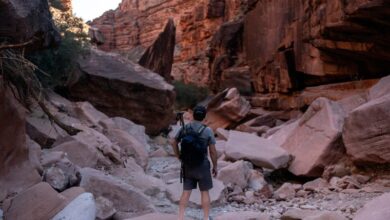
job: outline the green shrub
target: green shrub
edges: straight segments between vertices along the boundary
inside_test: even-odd
[[[86,52],[89,45],[88,37],[84,30],[83,19],[75,17],[68,13],[57,12],[53,19],[62,36],[61,43],[57,48],[50,48],[45,50],[37,51],[27,56],[28,59],[49,75],[49,77],[38,73],[38,76],[45,87],[51,87],[62,86],[65,84],[69,74],[77,68],[77,59],[82,53]]]
[[[178,109],[186,109],[195,107],[198,103],[206,99],[207,98],[209,94],[209,90],[205,87],[198,86],[194,84],[186,84],[180,81],[174,81],[173,84],[175,88],[176,94],[176,103],[175,107]]]

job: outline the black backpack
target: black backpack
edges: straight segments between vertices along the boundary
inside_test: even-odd
[[[189,167],[196,167],[202,164],[205,159],[207,153],[207,149],[204,142],[200,137],[206,127],[207,126],[203,125],[197,130],[199,131],[194,131],[191,127],[187,128],[183,127],[183,134],[181,140],[181,151],[180,158],[183,164]]]

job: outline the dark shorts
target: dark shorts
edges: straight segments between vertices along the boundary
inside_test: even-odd
[[[208,160],[204,160],[206,161],[200,166],[195,168],[190,168],[186,167],[184,168],[184,172],[183,189],[185,190],[189,190],[196,189],[198,184],[199,186],[200,191],[206,191],[210,190],[213,186],[210,168],[210,163]]]

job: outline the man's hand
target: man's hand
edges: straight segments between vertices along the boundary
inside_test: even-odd
[[[218,170],[214,168],[213,167],[212,172],[213,177],[217,177],[218,173]]]

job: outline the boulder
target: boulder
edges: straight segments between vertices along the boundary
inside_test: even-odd
[[[285,143],[287,139],[290,135],[296,128],[299,124],[299,120],[295,120],[295,121],[281,125],[279,129],[274,133],[268,137],[267,138],[280,146]]]
[[[298,122],[299,124],[290,134],[282,146],[285,149],[294,156],[294,159],[289,167],[289,171],[298,176],[311,176],[316,177],[321,176],[325,167],[338,161],[344,154],[344,149],[341,138],[341,133],[344,122],[345,113],[339,104],[336,103],[325,98],[318,98],[311,104],[309,108]]]
[[[127,132],[135,138],[143,145],[147,147],[147,149],[149,148],[148,143],[149,137],[146,135],[144,126],[136,124],[133,122],[125,118],[117,117],[115,117],[110,119],[101,121],[102,126],[106,129],[119,129],[123,130]]]
[[[213,188],[209,191],[210,195],[210,200],[211,204],[218,204],[222,202],[224,198],[224,190],[225,188],[224,183],[216,179],[213,179]],[[170,200],[176,203],[178,203],[179,202],[183,187],[179,180],[176,180],[175,182],[169,185],[168,186],[168,196]],[[191,194],[189,202],[196,205],[200,206],[201,205],[201,201],[200,192],[194,190]]]
[[[99,111],[92,105],[88,102],[77,102],[73,104],[73,111],[75,115],[75,119],[76,118],[86,123],[88,126],[98,128],[100,127],[99,123],[102,119],[103,120],[109,119],[109,117],[103,113]]]
[[[55,124],[47,117],[43,111],[37,110],[32,114],[27,117],[26,124],[26,130],[29,137],[43,147],[47,148],[51,147],[56,140],[60,138],[69,135],[65,131]]]
[[[234,123],[238,122],[246,116],[249,112],[251,108],[249,102],[239,95],[239,91],[235,88],[227,89],[213,97],[208,103],[207,108],[208,112],[204,122],[215,131],[218,128],[226,128]]]
[[[274,198],[278,200],[289,200],[295,197],[296,191],[295,187],[290,183],[284,183],[279,189],[274,192]]]
[[[5,212],[5,219],[31,220],[35,220],[50,219],[66,206],[67,201],[65,197],[58,193],[47,183],[42,182],[24,191],[8,201],[5,202],[4,208]]]
[[[368,96],[370,100],[373,100],[390,94],[390,75],[389,75],[385,77],[384,77],[378,81],[378,83],[373,86],[369,89]]]
[[[217,152],[217,156],[218,158],[225,154],[226,145],[227,141],[221,140],[217,140],[215,145]]]
[[[227,141],[226,146],[225,153],[228,159],[239,160],[243,159],[251,161],[254,165],[271,169],[277,169],[281,168],[286,167],[290,160],[290,156],[285,150],[281,148],[273,142],[255,135],[236,131],[230,131],[228,142]]]
[[[145,168],[147,166],[148,160],[148,153],[145,145],[144,145],[140,142],[134,136],[123,130],[119,129],[107,129],[109,130],[105,130],[105,133],[108,138],[114,143],[115,143],[120,147],[121,151],[121,156],[126,158],[127,157],[132,156],[136,160],[139,165]]]
[[[48,2],[43,0],[34,0],[30,1],[14,0],[9,1],[5,0],[2,0],[0,4],[0,20],[7,21],[0,24],[0,35],[2,39],[12,44],[28,43],[30,41],[32,42],[26,46],[30,48],[36,48],[47,47],[59,44],[61,38],[59,33],[53,22],[51,14],[49,10]]]
[[[215,132],[216,134],[219,139],[227,141],[229,136],[229,130],[228,130],[221,128],[217,128]]]
[[[108,199],[104,197],[100,196],[97,198],[96,199],[96,208],[97,208],[96,212],[96,216],[98,220],[104,220],[111,219],[116,212],[116,209],[114,208],[114,204]]]
[[[34,166],[29,160],[29,150],[26,144],[25,115],[25,110],[20,105],[14,97],[13,93],[6,87],[0,86],[0,165],[0,201],[2,201],[8,196],[22,191],[40,182],[41,178]],[[0,84],[4,83],[0,76]]]
[[[263,189],[267,184],[267,183],[264,178],[264,175],[258,171],[256,170],[251,170],[249,174],[248,181],[248,187],[253,190],[255,191],[259,191]]]
[[[172,81],[171,71],[173,62],[175,46],[176,28],[174,22],[172,18],[170,18],[167,23],[163,31],[157,38],[153,44],[147,49],[140,59],[139,62],[140,65],[157,73],[163,77],[168,82]]]
[[[269,215],[260,212],[246,211],[242,211],[238,212],[230,212],[218,215],[219,216],[215,217],[215,220],[238,220],[236,219],[245,220],[269,220],[271,219]]]
[[[105,174],[97,170],[89,168],[81,168],[81,174],[82,178],[80,184],[86,191],[93,193],[95,197],[103,196],[113,202],[114,206],[117,211],[129,213],[142,213],[148,211],[152,211],[155,209],[147,197],[141,192],[130,185],[121,180],[110,175]]]
[[[144,125],[148,134],[156,135],[162,130],[168,127],[174,117],[173,110],[175,95],[173,86],[169,84],[159,75],[117,55],[95,50],[91,50],[90,54],[83,57],[79,60],[80,70],[72,77],[68,87],[70,95],[75,99],[88,101],[99,110],[112,117],[115,116],[125,117],[138,124]]]
[[[355,216],[352,220],[365,220],[369,219],[376,220],[385,220],[390,219],[390,211],[388,207],[388,205],[390,201],[390,193],[386,193],[382,195],[377,197],[365,204],[363,208],[359,209]]]
[[[319,191],[324,188],[326,188],[330,186],[328,182],[325,180],[321,178],[318,178],[312,181],[308,182],[307,181],[304,185],[303,183],[303,189],[307,191]]]
[[[66,189],[68,185],[68,179],[66,175],[62,170],[62,169],[55,167],[50,167],[49,169],[45,170],[45,171],[43,175],[43,181],[47,182],[48,183],[55,189],[61,192],[62,191]]]
[[[238,186],[243,189],[247,187],[248,183],[249,173],[250,175],[250,169],[246,162],[239,160],[219,170],[218,176],[217,178],[222,181],[225,185],[229,184],[233,184]]]
[[[388,94],[376,99],[374,99],[360,106],[351,112],[346,119],[343,131],[343,138],[347,153],[355,163],[364,164],[368,163],[381,164],[390,163],[390,125],[389,121],[390,115],[390,94]]]
[[[72,187],[68,189],[62,192],[61,191],[61,195],[67,198],[67,201],[72,201],[80,195],[84,193],[85,193],[85,189],[81,187]]]
[[[96,216],[96,206],[93,195],[90,193],[83,193],[77,197],[72,201],[62,210],[53,217],[52,220],[95,220]]]

